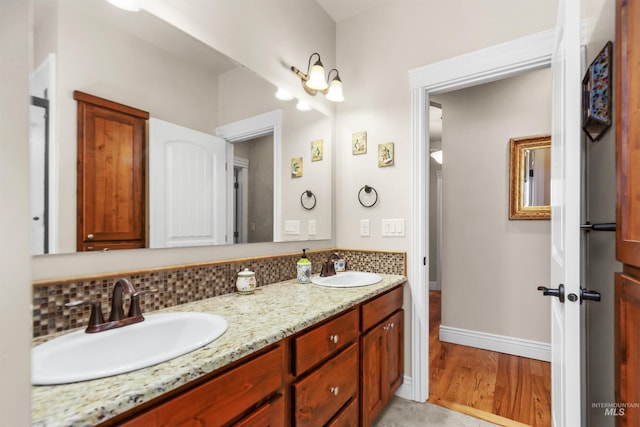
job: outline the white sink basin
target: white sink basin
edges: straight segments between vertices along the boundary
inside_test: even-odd
[[[228,323],[225,318],[213,314],[190,312],[147,314],[143,322],[103,332],[88,334],[83,330],[67,334],[32,348],[32,383],[36,385],[47,385],[68,383],[106,377],[136,370],[166,361],[204,346],[222,335],[227,329]]]
[[[341,288],[346,288],[366,286],[378,283],[382,280],[380,275],[374,273],[364,272],[348,271],[338,273],[334,276],[322,277],[318,276],[312,277],[312,283],[322,286]]]

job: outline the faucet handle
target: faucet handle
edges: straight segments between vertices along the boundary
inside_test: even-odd
[[[101,307],[101,301],[97,300],[90,299],[88,300],[82,300],[72,301],[65,304],[66,307],[76,307],[86,305],[91,305],[91,310],[90,317],[87,329],[87,333],[90,329],[94,329],[95,326],[105,323]]]
[[[129,310],[128,315],[129,318],[142,316],[142,311],[140,307],[139,300],[139,296],[142,295],[149,294],[157,292],[157,289],[150,289],[146,290],[142,290],[131,293],[131,298]]]

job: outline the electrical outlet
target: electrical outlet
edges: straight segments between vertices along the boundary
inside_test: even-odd
[[[370,235],[370,220],[368,219],[361,219],[360,222],[360,236],[365,237],[371,236]]]
[[[311,236],[315,236],[317,233],[317,227],[316,220],[309,220],[308,223],[308,235]]]

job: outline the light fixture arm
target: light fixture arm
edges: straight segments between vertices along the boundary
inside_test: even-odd
[[[300,70],[294,66],[291,66],[291,70],[297,75],[301,78],[301,82],[304,89],[307,93],[313,96],[317,94],[318,90],[314,89],[308,87],[306,83],[309,81],[309,77],[312,64],[312,60],[314,56],[317,56],[317,61],[313,64],[323,67],[319,53],[315,52],[310,55],[308,62],[307,72],[305,74]]]
[[[342,94],[342,82],[340,78],[338,70],[334,68],[330,70],[325,81],[324,74],[324,68],[319,53],[313,52],[309,58],[307,72],[305,73],[294,66],[290,67],[291,71],[295,73],[301,80],[301,84],[306,92],[314,97],[319,91],[326,95],[328,99],[334,102],[341,102],[345,99]],[[316,55],[317,59],[312,65],[312,62]],[[331,78],[332,72],[335,72],[335,76]]]

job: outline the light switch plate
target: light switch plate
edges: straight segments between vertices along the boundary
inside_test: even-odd
[[[300,222],[297,220],[285,220],[284,223],[284,234],[287,235],[299,235],[300,233]]]
[[[316,220],[308,220],[308,235],[311,236],[315,236],[317,233],[317,225]]]
[[[405,235],[405,222],[404,217],[400,219],[382,219],[382,237],[401,237]]]

